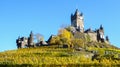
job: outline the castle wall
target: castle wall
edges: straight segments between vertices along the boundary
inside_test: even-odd
[[[27,41],[29,40],[25,39],[21,42],[21,47],[25,47],[26,44],[27,46]]]
[[[94,41],[97,42],[97,33],[91,32],[87,33],[85,33],[86,37],[88,35],[90,37],[90,41]]]

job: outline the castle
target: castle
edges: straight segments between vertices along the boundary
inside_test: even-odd
[[[102,42],[110,44],[109,43],[109,39],[107,35],[105,39],[104,30],[104,29],[102,25],[100,25],[100,28],[95,30],[93,30],[90,28],[86,30],[84,30],[84,18],[83,13],[80,13],[77,8],[74,14],[71,14],[71,26],[72,30],[71,31],[75,36],[76,32],[81,33],[83,33],[85,36],[89,36],[91,42],[92,41],[97,42]],[[24,37],[20,37],[22,38],[18,37],[18,39],[16,41],[18,49],[19,48],[21,48],[25,46],[30,47],[38,46],[43,45],[49,45],[49,42],[52,38],[53,37],[55,36],[49,36],[51,37],[47,40],[49,41],[41,41],[37,43],[35,43],[33,42],[34,38],[33,37],[33,33],[31,32],[28,38]],[[77,38],[79,35],[76,35]]]
[[[18,37],[18,39],[16,39],[17,47],[18,48],[22,48],[26,46],[27,47],[29,47],[33,45],[34,44],[33,41],[33,35],[32,30],[28,38],[24,37]]]
[[[48,45],[46,41],[42,40],[40,41],[39,39],[39,42],[35,43],[34,41],[35,37],[34,39],[35,36],[32,31],[31,31],[29,35],[29,37],[18,37],[18,39],[16,39],[17,47],[18,48],[31,47],[40,46],[43,45],[41,46],[45,45]]]
[[[84,35],[89,35],[90,37],[91,42],[92,41],[101,42],[109,43],[109,39],[107,35],[105,39],[104,30],[104,29],[102,25],[100,25],[100,28],[95,30],[93,30],[90,28],[86,30],[84,30],[84,18],[83,13],[80,13],[77,8],[74,14],[71,14],[71,27],[74,29],[72,31],[73,33],[77,31],[78,32],[86,34]]]

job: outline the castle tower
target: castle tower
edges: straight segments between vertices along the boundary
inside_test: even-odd
[[[104,39],[104,29],[102,25],[100,25],[99,34],[100,34],[100,38],[103,39]]]
[[[99,41],[104,42],[105,40],[104,33],[104,29],[102,25],[100,25],[100,27],[97,31],[97,37],[98,43]]]
[[[33,44],[33,34],[31,30],[30,36],[28,38],[28,47],[32,46]]]
[[[82,32],[84,32],[84,20],[83,13],[79,13],[78,9],[76,9],[74,16],[72,13],[71,16],[71,26],[75,27],[77,31]]]

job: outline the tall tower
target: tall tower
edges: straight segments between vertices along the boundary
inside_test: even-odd
[[[78,9],[77,8],[75,12],[73,16],[73,14],[71,14],[71,26],[75,27],[77,31],[82,32],[83,34],[84,30],[84,20],[83,13],[79,13]]]
[[[99,34],[100,34],[100,38],[103,39],[104,39],[104,29],[102,25],[100,25]]]
[[[30,36],[28,38],[28,47],[32,46],[33,44],[33,34],[31,30]]]

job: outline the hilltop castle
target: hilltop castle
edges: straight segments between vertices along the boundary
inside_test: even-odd
[[[109,39],[107,35],[105,39],[104,30],[104,29],[102,25],[100,25],[100,28],[95,30],[93,30],[90,28],[86,30],[84,30],[84,18],[83,13],[80,13],[77,8],[74,14],[71,14],[71,27],[74,29],[72,31],[73,33],[78,32],[86,34],[84,35],[89,35],[90,37],[91,42],[92,41],[101,42],[109,43]]]
[[[107,35],[105,39],[104,30],[104,29],[102,25],[100,25],[100,28],[95,30],[93,30],[90,28],[86,30],[84,30],[84,18],[83,13],[80,13],[77,8],[74,14],[71,14],[71,26],[70,26],[72,30],[70,31],[73,33],[74,37],[81,38],[81,36],[85,37],[83,36],[89,36],[91,42],[92,41],[97,42],[102,42],[110,44],[109,43],[109,39]],[[22,38],[18,37],[18,39],[16,41],[18,49],[19,48],[21,48],[26,46],[27,47],[31,47],[43,45],[49,45],[50,40],[54,37],[53,35],[49,37],[51,38],[48,39],[48,41],[42,41],[35,43],[33,42],[34,40],[32,31],[27,39],[26,37],[20,37]],[[77,33],[81,33],[85,35],[77,35]]]

